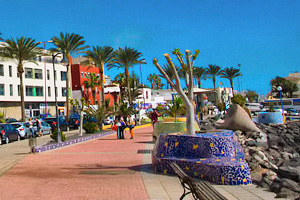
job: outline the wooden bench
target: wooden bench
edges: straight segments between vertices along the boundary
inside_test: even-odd
[[[182,200],[187,194],[192,193],[194,199],[203,200],[228,200],[224,196],[217,191],[208,181],[197,179],[195,179],[187,175],[180,167],[180,166],[175,163],[171,163],[170,166],[178,177],[184,190],[184,192],[180,198],[180,200]]]

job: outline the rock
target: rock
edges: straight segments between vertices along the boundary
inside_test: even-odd
[[[291,153],[285,152],[281,152],[281,157],[282,155],[283,159],[287,161],[291,159],[292,157],[293,159],[293,155]]]
[[[269,148],[267,135],[263,132],[262,131],[258,133],[258,137],[256,141],[257,141],[257,145],[261,147],[266,150],[267,149]]]
[[[271,147],[268,151],[269,155],[271,155],[274,159],[278,158],[278,160],[281,156],[281,154],[276,150],[272,148]]]
[[[288,166],[281,166],[280,168],[279,166],[278,172],[277,170],[279,176],[285,178],[293,180],[297,182],[299,181],[300,170],[298,167],[298,169],[294,167]]]
[[[277,177],[277,178],[274,179],[270,187],[270,189],[272,192],[279,193],[281,191],[282,185],[282,181],[281,179]]]
[[[250,138],[245,140],[245,144],[248,146],[256,146],[257,144],[257,143],[254,139]]]
[[[278,192],[275,198],[281,198],[294,199],[300,196],[299,195],[298,193],[291,190],[287,188],[283,187],[282,187],[279,193]]]
[[[282,178],[282,186],[287,188],[295,192],[300,192],[300,186],[294,181],[290,179]]]

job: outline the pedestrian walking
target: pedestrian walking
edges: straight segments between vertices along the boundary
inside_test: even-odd
[[[120,117],[120,121],[121,125],[120,130],[120,139],[125,139],[124,136],[124,131],[127,125],[126,126],[126,122],[125,122],[123,117],[121,115]]]
[[[153,128],[155,124],[155,123],[159,122],[158,121],[159,114],[156,109],[154,109],[150,116],[150,119],[151,117]]]
[[[133,136],[133,130],[135,126],[135,119],[134,121],[130,115],[128,115],[127,118],[127,125],[129,129],[130,135],[131,135],[130,139],[131,139],[135,138]]]
[[[32,137],[35,137],[35,135],[33,127],[33,122],[31,117],[30,117],[28,122],[29,126],[29,129]]]
[[[119,115],[117,116],[116,117],[114,123],[117,127],[117,139],[120,139],[120,135],[121,127],[122,126],[120,120],[120,115]]]
[[[41,124],[40,120],[39,120],[36,118],[35,118],[37,130],[37,134],[39,138],[41,135]]]

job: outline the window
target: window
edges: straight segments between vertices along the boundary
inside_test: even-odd
[[[87,73],[85,71],[85,78],[87,78]]]
[[[26,86],[26,96],[34,96],[33,91],[33,87],[31,86]]]
[[[62,87],[62,96],[65,97],[66,97],[67,91],[65,87]]]
[[[12,77],[12,66],[9,66],[9,77]]]
[[[85,77],[84,76],[84,73],[82,71],[81,73],[81,78]]]
[[[91,76],[89,72],[88,74],[88,78],[91,78]]]
[[[3,95],[1,96],[5,95],[4,84],[0,84],[0,95]]]
[[[51,89],[52,88],[48,87],[48,97],[51,97]]]
[[[10,84],[10,96],[13,96],[13,86],[14,85]]]
[[[47,70],[47,80],[50,80],[50,72],[51,71]]]
[[[35,77],[33,78],[38,79],[43,79],[42,73],[42,69],[35,69]]]
[[[43,96],[43,87],[41,86],[37,86],[35,87],[36,91],[36,96]]]
[[[55,94],[57,97],[57,87],[55,87]]]
[[[61,81],[65,81],[66,79],[66,72],[63,72],[62,70],[61,75]]]
[[[20,85],[18,85],[18,96],[20,96]]]
[[[55,69],[54,74],[54,79],[57,80],[57,71]]]
[[[0,76],[4,76],[4,68],[2,64],[0,64]]]
[[[32,68],[25,68],[25,78],[33,78],[32,72]]]

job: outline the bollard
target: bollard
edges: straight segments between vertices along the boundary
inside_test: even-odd
[[[29,140],[29,144],[30,150],[32,153],[35,153],[35,147],[37,144],[37,138],[34,136],[30,135],[28,139]]]

